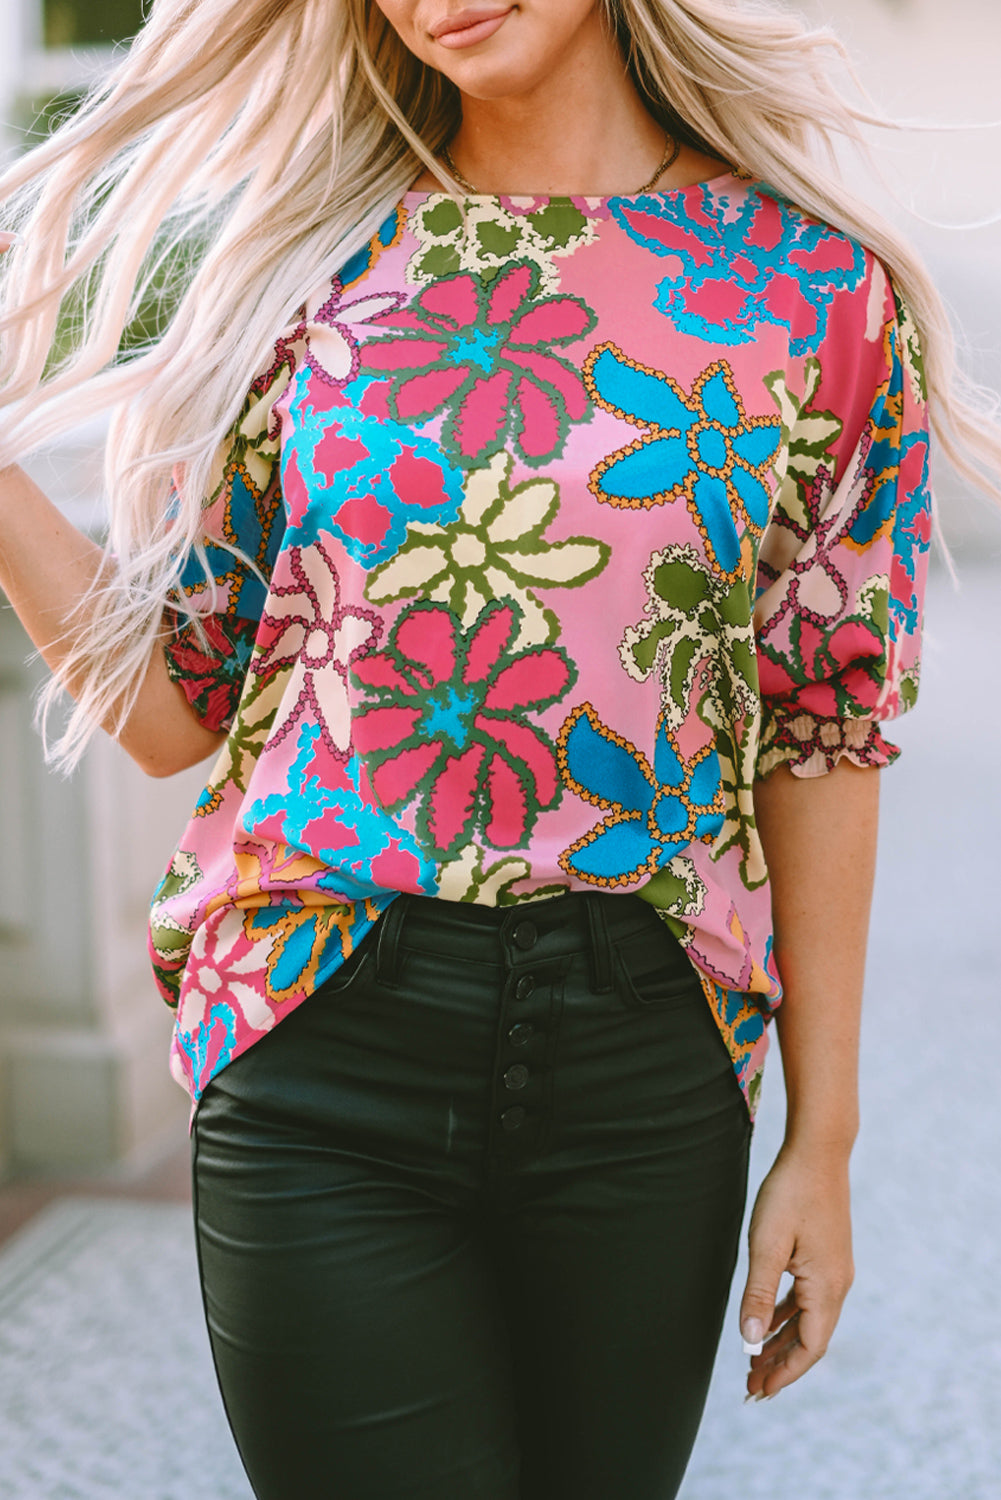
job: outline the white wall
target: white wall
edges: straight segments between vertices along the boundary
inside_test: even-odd
[[[977,379],[1001,391],[1001,2],[995,0],[801,0],[795,7],[815,23],[833,25],[849,47],[860,78],[880,110],[900,120],[966,128],[869,132],[884,183],[854,162],[849,169],[858,187],[916,243],[936,278],[960,337],[963,364]],[[1001,521],[991,504],[970,495],[941,467],[937,484],[947,538],[965,551],[1001,557]],[[976,229],[968,226],[993,217],[994,223]],[[933,227],[926,219],[954,228]]]

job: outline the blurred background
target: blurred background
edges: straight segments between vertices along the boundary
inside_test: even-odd
[[[144,947],[147,904],[204,780],[205,765],[165,781],[148,780],[110,741],[98,741],[71,782],[47,772],[31,722],[31,696],[42,675],[11,609],[0,607],[0,786],[5,847],[0,865],[0,1492],[9,1500],[128,1495],[129,1500],[249,1500],[214,1389],[200,1313],[188,1212],[187,1100],[166,1072],[171,1019],[154,991]],[[730,1500],[737,1491],[776,1500],[879,1500],[998,1500],[1001,1315],[996,1289],[1001,1190],[994,1068],[999,987],[994,957],[1001,808],[998,786],[1001,515],[939,467],[936,478],[944,532],[958,567],[958,590],[938,556],[932,565],[921,703],[896,734],[906,753],[886,778],[863,1053],[863,1132],[853,1160],[859,1274],[834,1346],[819,1368],[775,1403],[742,1409],[743,1365],[732,1307],[705,1424],[684,1492],[686,1500]],[[852,181],[917,243],[940,283],[959,335],[964,365],[981,382],[1001,388],[1001,6],[984,0],[803,0],[792,8],[839,31],[877,110],[932,130],[871,131],[878,172],[846,155]],[[0,156],[10,159],[73,103],[141,23],[141,0],[0,0]],[[33,474],[78,526],[100,528],[101,423],[31,461]],[[754,1150],[751,1197],[781,1140],[782,1086],[777,1048],[768,1067]],[[184,1442],[170,1439],[161,1404],[179,1388],[185,1392]]]

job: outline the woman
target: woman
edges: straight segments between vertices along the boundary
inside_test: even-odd
[[[851,1281],[848,1161],[857,1126],[856,1049],[881,768],[896,756],[879,725],[914,702],[929,521],[927,413],[966,472],[1001,469],[998,434],[961,393],[941,304],[912,252],[837,182],[815,148],[859,119],[824,78],[818,37],[784,14],[699,0],[377,0],[161,0],[105,89],[0,182],[19,241],[5,258],[8,428],[0,490],[0,579],[35,642],[78,704],[57,756],[70,767],[95,726],[107,728],[152,776],[219,756],[152,906],[151,953],[164,998],[178,1010],[172,1068],[192,1095],[196,1226],[203,1291],[221,1393],[258,1496],[658,1498],[677,1493],[702,1412],[737,1252],[754,1107],[771,1017],[780,1029],[788,1102],[786,1137],[752,1210],[740,1329],[749,1346],[748,1399],[772,1398],[823,1356]],[[111,534],[104,552],[68,528],[13,461],[79,415],[111,404]],[[158,337],[116,362],[120,337],[165,270],[185,294]],[[69,291],[87,308],[74,351],[46,372],[58,302]]]

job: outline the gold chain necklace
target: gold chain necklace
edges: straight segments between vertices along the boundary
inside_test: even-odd
[[[680,144],[669,135],[666,138],[666,147],[665,152],[653,176],[630,196],[635,196],[650,191],[672,164],[676,161],[681,149]],[[460,173],[452,157],[449,147],[446,145],[441,149],[440,156],[448,170],[462,188],[472,194],[480,196],[480,191]]]

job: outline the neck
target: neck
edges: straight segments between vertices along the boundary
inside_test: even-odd
[[[464,176],[485,194],[604,195],[633,191],[653,174],[665,150],[665,133],[644,108],[613,40],[598,26],[584,30],[561,63],[543,82],[525,93],[490,100],[462,95],[462,123],[451,146],[453,158]]]

